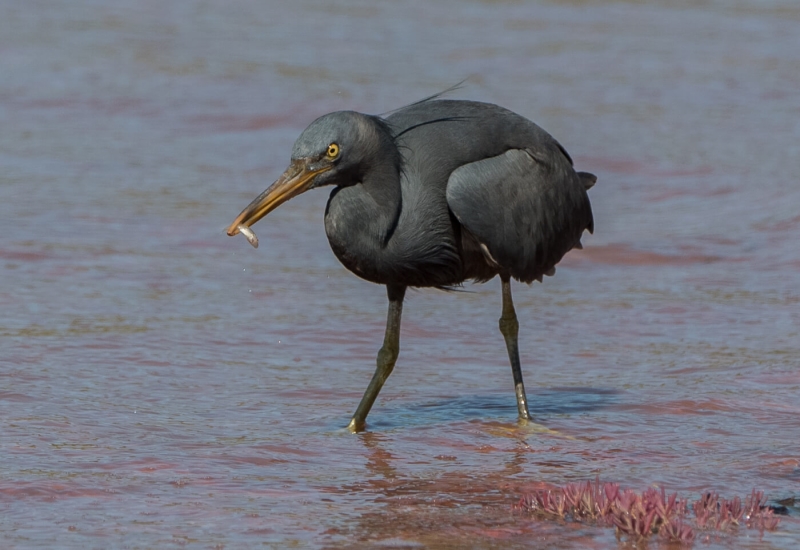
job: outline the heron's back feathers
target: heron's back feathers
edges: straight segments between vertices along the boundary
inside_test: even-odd
[[[564,156],[543,156],[524,149],[511,149],[502,154],[459,167],[450,176],[447,187],[447,203],[459,222],[485,247],[501,273],[505,272],[517,279],[529,283],[555,273],[554,267],[570,249],[580,247],[580,237],[585,229],[593,229],[593,218],[586,190],[596,179],[592,174],[576,173]]]

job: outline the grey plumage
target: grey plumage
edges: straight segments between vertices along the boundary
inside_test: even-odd
[[[529,283],[555,273],[555,266],[571,248],[581,248],[580,237],[584,230],[594,231],[592,213],[587,191],[597,179],[592,174],[574,171],[570,156],[553,137],[529,120],[498,106],[484,103],[433,99],[419,102],[382,118],[349,111],[335,112],[316,119],[297,140],[292,151],[292,165],[278,181],[248,206],[227,231],[234,236],[240,223],[248,227],[283,202],[307,189],[334,185],[325,212],[325,229],[333,252],[346,268],[364,279],[387,286],[398,331],[403,292],[407,286],[449,288],[468,280],[485,281],[500,274],[504,287],[504,307],[500,325],[507,342],[515,378],[520,416],[529,419],[516,349],[516,321],[508,283],[510,277]],[[375,377],[351,423],[351,429],[360,429],[378,391],[394,365],[396,334],[390,334],[390,321]]]
[[[550,270],[579,240],[584,229],[594,230],[591,210],[584,186],[565,152],[552,137],[528,120],[498,106],[472,102],[432,100],[388,116],[389,129],[377,124],[373,131],[378,134],[389,131],[401,136],[394,141],[401,159],[392,158],[385,172],[393,175],[390,182],[388,177],[361,177],[361,185],[334,189],[325,215],[326,231],[335,254],[346,267],[363,278],[383,285],[401,279],[411,286],[453,286],[470,279],[484,281],[505,270],[513,277],[528,283]],[[476,243],[486,245],[497,266],[487,262],[484,254],[472,250]],[[325,124],[341,122],[342,115],[335,113],[325,116]],[[376,121],[368,116],[360,121],[359,133]]]

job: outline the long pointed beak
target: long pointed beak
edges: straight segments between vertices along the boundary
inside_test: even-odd
[[[283,203],[309,189],[315,176],[331,169],[331,165],[316,169],[311,169],[305,162],[298,160],[293,162],[285,172],[275,182],[248,205],[237,217],[227,229],[227,235],[234,236],[240,232],[239,225],[250,227],[258,221]]]

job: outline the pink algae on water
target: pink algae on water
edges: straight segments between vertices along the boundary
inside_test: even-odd
[[[768,531],[775,530],[780,523],[773,507],[767,506],[764,493],[754,490],[743,501],[738,496],[728,500],[713,492],[707,492],[695,501],[680,499],[676,493],[669,494],[663,489],[650,488],[640,493],[627,489],[621,490],[618,484],[612,483],[601,484],[598,477],[595,482],[574,483],[553,489],[541,489],[522,497],[516,507],[520,511],[546,518],[575,521],[613,528],[619,536],[625,537],[636,543],[655,536],[669,543],[691,544],[696,539],[696,532],[701,531],[730,535],[736,534],[739,527]]]

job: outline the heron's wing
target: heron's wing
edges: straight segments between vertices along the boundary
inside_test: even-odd
[[[448,205],[459,222],[483,245],[501,270],[524,282],[530,282],[552,272],[554,267],[569,250],[580,245],[580,237],[585,229],[593,230],[592,212],[586,191],[594,182],[594,176],[575,172],[567,158],[553,158],[548,154],[522,149],[511,149],[502,154],[464,165],[453,171],[449,178],[446,193]]]

